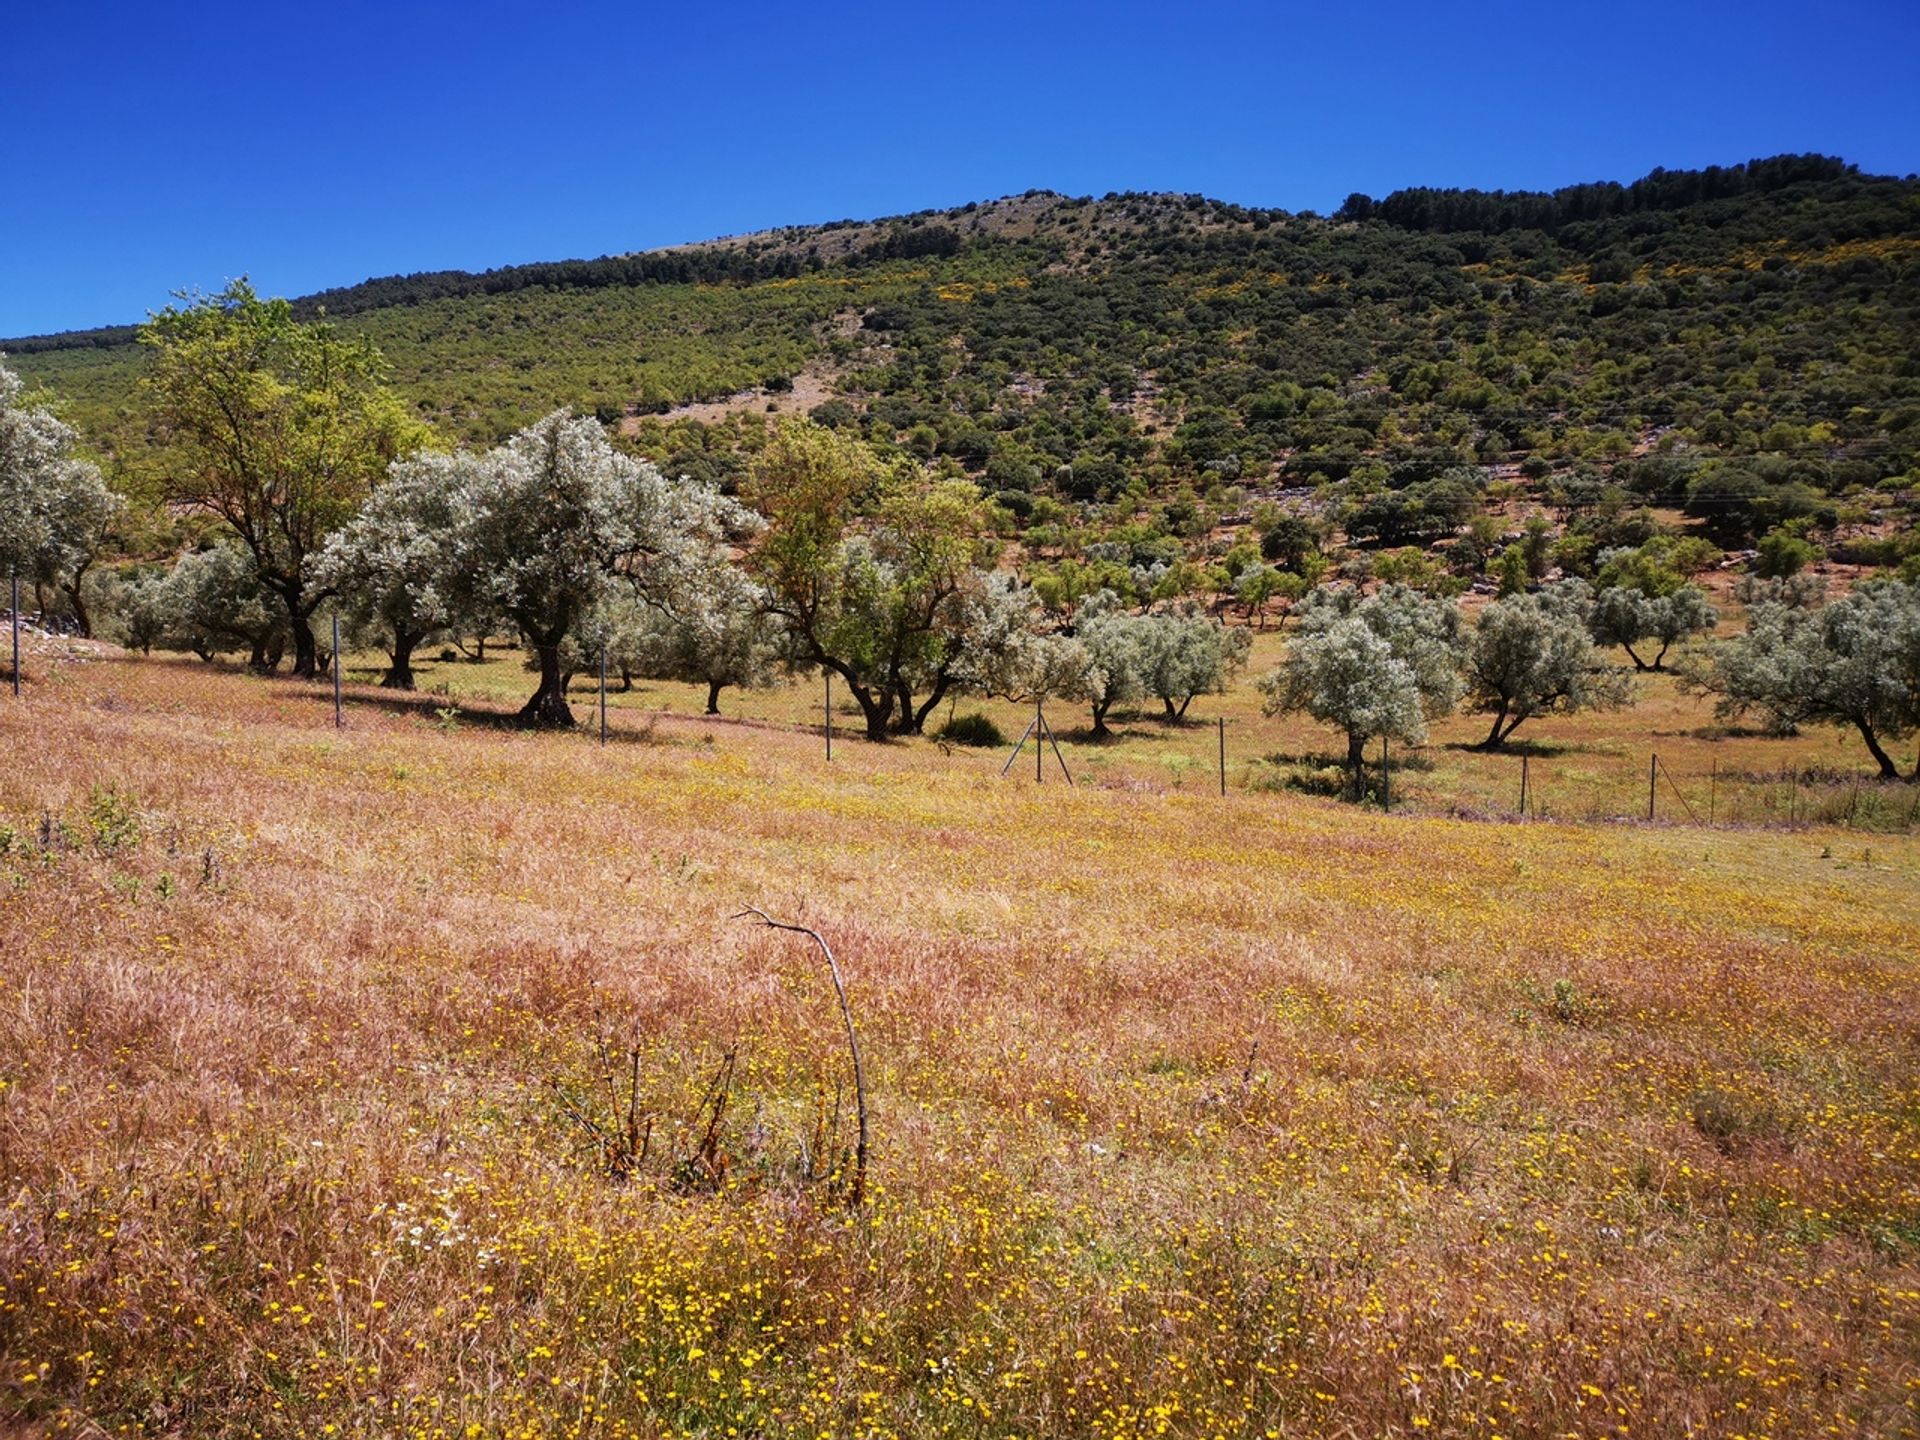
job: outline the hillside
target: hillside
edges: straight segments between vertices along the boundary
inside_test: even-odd
[[[470,274],[446,272],[370,281],[303,300],[378,342],[403,393],[450,438],[490,442],[562,403],[601,414],[648,454],[725,478],[768,410],[797,409],[977,478],[1018,525],[1066,518],[1073,503],[1190,497],[1229,511],[1250,491],[1328,483],[1406,487],[1466,462],[1578,506],[1609,478],[1653,500],[1680,501],[1699,462],[1738,457],[1762,499],[1791,492],[1802,506],[1855,497],[1848,518],[1866,527],[1899,518],[1920,451],[1920,186],[1817,157],[1786,158],[1529,196],[1424,190],[1350,199],[1333,218],[1249,209],[1197,196],[1115,195],[1094,201],[1041,193],[887,220],[779,230],[642,254]],[[136,400],[139,351],[124,328],[4,342],[17,368],[62,399],[67,414],[134,486],[152,463]],[[1747,532],[1798,511],[1761,504]]]

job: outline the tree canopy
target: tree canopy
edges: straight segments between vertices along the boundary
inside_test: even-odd
[[[317,653],[310,617],[328,592],[313,581],[313,566],[327,537],[350,517],[391,461],[417,448],[426,434],[386,383],[387,366],[366,337],[346,335],[328,324],[300,322],[287,301],[260,298],[243,278],[216,295],[194,297],[158,312],[139,334],[151,357],[145,383],[155,424],[165,443],[166,493],[174,502],[199,507],[224,521],[255,561],[261,579],[285,604],[295,651],[294,674],[313,675]]]

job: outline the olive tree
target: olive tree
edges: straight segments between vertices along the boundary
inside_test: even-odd
[[[502,615],[518,627],[533,654],[540,682],[519,715],[527,725],[571,726],[575,720],[566,701],[562,648],[575,628],[626,586],[645,596],[663,596],[729,532],[747,526],[748,514],[709,483],[665,478],[657,468],[616,451],[598,422],[562,410],[529,427],[485,455],[454,457],[461,487],[470,497],[449,544],[451,604],[462,611]]]
[[[1594,599],[1589,619],[1590,633],[1600,643],[1622,647],[1637,670],[1656,671],[1664,669],[1665,658],[1672,646],[1692,635],[1711,629],[1719,619],[1701,587],[1690,583],[1658,596],[1625,585],[1602,589]],[[1639,652],[1650,645],[1658,645],[1650,661]]]
[[[1583,583],[1574,580],[1533,595],[1514,595],[1490,604],[1481,614],[1465,652],[1465,676],[1471,709],[1493,715],[1492,727],[1480,748],[1498,749],[1523,722],[1540,715],[1612,708],[1625,704],[1631,690],[1627,672],[1607,663],[1595,649],[1585,618],[1590,599]]]
[[[1462,616],[1456,604],[1392,585],[1363,599],[1353,588],[1316,591],[1300,611],[1300,631],[1282,664],[1259,680],[1267,714],[1304,711],[1316,720],[1339,727],[1347,737],[1346,765],[1358,784],[1369,739],[1383,735],[1414,744],[1426,739],[1428,721],[1451,710],[1461,695]]]
[[[136,602],[152,609],[137,616],[145,639],[169,649],[184,649],[208,661],[223,653],[245,650],[251,667],[264,673],[278,667],[288,640],[287,613],[279,595],[264,584],[250,555],[228,542],[182,555],[153,593],[136,594]]]
[[[965,604],[963,654],[959,683],[978,694],[1016,701],[1056,698],[1077,702],[1086,699],[1103,681],[1084,641],[1050,625],[1046,601],[1038,585],[1027,587],[1012,575],[995,572],[980,587],[969,592]]]
[[[630,644],[632,673],[706,686],[705,714],[718,715],[720,693],[728,687],[757,688],[771,684],[781,655],[779,627],[767,612],[760,588],[718,549],[691,563],[656,602],[637,605],[631,638],[622,648],[624,661]]]
[[[263,300],[241,279],[222,292],[159,311],[139,333],[152,355],[144,383],[165,454],[167,498],[225,521],[287,613],[296,676],[312,676],[319,663],[312,616],[330,593],[313,572],[325,539],[347,521],[392,461],[418,447],[425,432],[386,384],[386,366],[369,341],[344,335],[328,324],[300,322],[285,300]]]
[[[1111,590],[1102,590],[1084,600],[1075,619],[1073,635],[1088,656],[1088,669],[1084,682],[1071,698],[1085,701],[1091,707],[1092,733],[1096,739],[1107,739],[1112,733],[1106,719],[1114,705],[1135,702],[1147,694],[1150,646],[1145,617],[1128,612],[1120,598]]]
[[[315,566],[316,583],[337,595],[343,615],[358,630],[379,632],[390,659],[381,687],[411,691],[416,684],[411,659],[420,642],[457,620],[453,599],[460,586],[453,572],[461,523],[475,507],[475,467],[453,456],[424,453],[395,462],[352,518],[328,539]]]
[[[83,584],[89,570],[107,543],[110,529],[125,507],[94,466],[73,456],[75,433],[45,407],[22,404],[23,383],[4,364],[0,364],[0,581],[16,576],[41,589],[51,587],[65,598],[83,636],[93,632]]]
[[[1142,683],[1146,693],[1161,700],[1167,721],[1183,719],[1193,699],[1201,693],[1223,693],[1231,676],[1243,666],[1251,645],[1251,635],[1244,629],[1229,627],[1190,602],[1144,617],[1141,625],[1142,657]]]
[[[1726,716],[1757,711],[1773,731],[1787,733],[1806,723],[1855,728],[1885,780],[1899,777],[1886,745],[1920,729],[1920,585],[1885,580],[1864,586],[1842,599],[1814,610],[1767,602],[1751,611],[1748,632],[1717,646],[1710,668],[1696,674],[1695,683],[1720,695],[1719,711]],[[1919,760],[1909,780],[1920,779]]]

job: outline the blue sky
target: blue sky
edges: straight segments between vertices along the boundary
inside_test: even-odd
[[[73,4],[22,5],[0,33],[0,151],[9,194],[0,221],[0,336],[138,320],[182,287],[214,288],[245,272],[267,293],[298,294],[379,274],[598,255],[784,224],[895,213],[1044,187],[1077,194],[1130,189],[1196,191],[1239,203],[1328,211],[1355,189],[1378,195],[1413,183],[1530,189],[1807,150],[1841,155],[1876,173],[1920,171],[1920,5],[1910,0],[1820,4],[1345,5],[1151,3],[899,6],[500,4]]]

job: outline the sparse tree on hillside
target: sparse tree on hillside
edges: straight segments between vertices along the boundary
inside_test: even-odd
[[[1351,589],[1317,591],[1301,609],[1301,631],[1282,664],[1259,681],[1268,714],[1301,711],[1343,730],[1347,738],[1346,765],[1358,786],[1368,741],[1381,735],[1416,744],[1425,739],[1429,720],[1449,711],[1459,699],[1462,621],[1458,605],[1400,587],[1390,587],[1363,599]]]
[[[167,452],[169,499],[202,508],[226,522],[253,559],[260,577],[286,606],[296,676],[312,676],[318,664],[312,616],[329,592],[315,583],[313,566],[328,535],[347,521],[392,460],[417,448],[424,433],[385,383],[386,366],[368,341],[346,337],[325,323],[300,323],[284,300],[261,300],[243,279],[220,293],[161,311],[140,332],[152,358],[145,384]]]
[[[1482,612],[1466,651],[1465,669],[1471,708],[1493,714],[1493,724],[1481,748],[1498,749],[1524,721],[1539,715],[1616,707],[1627,702],[1631,683],[1625,671],[1606,663],[1595,650],[1584,618],[1589,599],[1581,582],[1569,582],[1537,595],[1517,595],[1497,601]]]
[[[1765,602],[1752,611],[1748,632],[1717,646],[1711,668],[1695,674],[1695,683],[1720,695],[1720,712],[1731,716],[1757,710],[1772,730],[1787,734],[1804,724],[1826,724],[1856,729],[1884,779],[1898,778],[1898,768],[1885,746],[1920,729],[1920,586],[1887,580],[1863,587],[1842,599],[1815,610]],[[1920,780],[1919,760],[1909,780]]]

